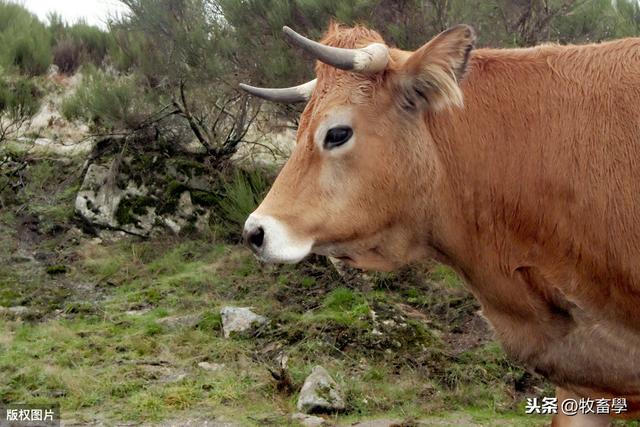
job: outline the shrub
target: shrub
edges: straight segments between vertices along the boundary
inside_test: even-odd
[[[118,76],[94,69],[87,74],[75,93],[63,101],[62,114],[69,120],[82,119],[89,122],[99,129],[108,130],[136,129],[150,113],[150,108],[143,89],[136,79],[136,75],[126,76]]]
[[[0,79],[0,141],[1,143],[21,130],[23,125],[38,111],[40,93],[34,83],[27,79],[21,78],[14,81]]]
[[[21,73],[32,76],[45,73],[52,61],[51,46],[51,38],[47,28],[33,15],[21,6],[0,1],[0,63],[7,68],[14,68]]]
[[[53,49],[53,61],[63,73],[72,73],[76,71],[82,63],[88,63],[98,66],[102,65],[113,43],[112,37],[107,33],[95,27],[80,22],[73,25],[74,26],[60,28],[60,24],[56,23],[55,33],[57,41]]]
[[[53,63],[58,67],[60,72],[70,74],[75,72],[80,65],[82,47],[75,41],[69,38],[65,38],[56,44],[53,50]]]
[[[67,33],[69,38],[74,41],[80,46],[83,58],[83,60],[97,66],[101,65],[104,59],[108,53],[113,42],[112,37],[107,33],[96,27],[88,25],[82,21],[68,28]]]

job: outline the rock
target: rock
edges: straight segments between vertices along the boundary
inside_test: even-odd
[[[301,424],[306,427],[317,427],[324,426],[328,425],[325,419],[320,417],[306,414],[302,413],[296,413],[291,416],[292,420],[297,421]]]
[[[121,230],[134,235],[148,236],[157,223],[156,207],[152,205],[153,200],[149,195],[149,191],[144,185],[140,186],[130,180],[124,185],[116,185],[116,178],[112,176],[114,167],[113,163],[105,166],[92,163],[88,168],[81,186],[75,200],[75,209],[84,220],[96,226]],[[135,216],[130,212],[135,210]]]
[[[29,308],[24,306],[12,306],[14,307],[9,307],[9,312],[17,316],[19,316],[27,314],[29,312]]]
[[[350,424],[350,426],[357,427],[400,427],[406,425],[422,425],[422,424],[412,420],[412,423],[406,423],[402,420],[388,419],[374,419]]]
[[[198,161],[182,158],[168,159],[151,153],[144,153],[137,157],[127,157],[89,164],[75,201],[75,209],[84,222],[92,226],[101,238],[111,238],[110,233],[117,231],[145,237],[163,234],[170,230],[174,235],[186,231],[208,230],[212,206],[216,200],[210,189],[215,185],[210,177],[204,174],[202,165]],[[96,143],[108,147],[117,142],[106,140]]]
[[[121,191],[115,185],[108,185],[108,180],[110,169],[108,166],[94,164],[89,165],[78,193],[75,202],[75,209],[84,219],[93,224],[100,226],[112,227],[117,225],[114,218],[117,207],[122,197]]]
[[[300,393],[297,404],[297,409],[303,413],[326,412],[334,412],[344,410],[346,406],[338,385],[335,381],[323,367],[318,365],[313,368],[312,372],[305,381]]]
[[[148,313],[150,311],[149,307],[144,309],[131,310],[125,311],[126,316],[127,315],[132,316],[141,316]]]
[[[219,363],[214,363],[206,362],[207,361],[198,363],[198,366],[203,369],[208,371],[217,372],[221,371],[225,368],[225,364]]]
[[[229,338],[232,333],[244,333],[256,326],[262,325],[268,322],[268,319],[251,311],[250,307],[236,307],[228,306],[222,308],[220,313],[222,320],[223,330],[225,338]]]
[[[251,143],[242,143],[238,146],[238,150],[233,156],[231,161],[242,168],[250,170],[260,168],[267,168],[275,166],[282,166],[290,156],[295,146],[296,138],[296,132],[288,126],[283,126],[275,125],[274,128],[282,129],[282,131],[269,132],[268,138],[261,132],[256,132],[252,125],[247,136],[260,143],[257,144]]]
[[[202,317],[200,314],[193,314],[191,315],[175,316],[171,316],[160,319],[157,320],[157,323],[170,329],[193,328],[201,321]]]
[[[183,191],[178,200],[175,213],[170,217],[165,216],[161,219],[169,229],[176,234],[179,234],[189,223],[194,218],[196,218],[194,225],[196,229],[200,230],[204,229],[208,223],[210,212],[205,212],[199,215],[196,215],[196,209],[192,201],[191,196],[189,191]]]
[[[59,67],[55,64],[51,64],[48,68],[47,72],[47,76],[48,78],[52,78],[58,74],[59,74]]]
[[[159,382],[163,384],[168,384],[177,383],[181,381],[187,377],[187,373],[175,372],[177,373],[169,374],[166,376],[159,379]]]
[[[19,319],[29,315],[31,311],[28,307],[24,306],[20,306],[4,307],[0,306],[0,316],[5,315],[10,318]]]
[[[143,427],[240,427],[240,424],[222,419],[220,416],[216,415],[215,416],[211,415],[207,416],[196,412],[192,413],[181,411],[181,416],[179,418],[171,419],[159,423],[157,422],[141,424],[137,423],[131,425]],[[86,425],[81,423],[80,423],[77,425]]]
[[[177,148],[182,150],[183,152],[193,154],[206,154],[207,151],[205,146],[200,142],[196,139],[188,142],[179,143]]]

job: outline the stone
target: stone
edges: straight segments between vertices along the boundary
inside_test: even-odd
[[[306,379],[300,393],[297,404],[297,408],[299,411],[307,414],[321,412],[330,413],[344,410],[346,406],[338,385],[335,381],[329,374],[326,369],[319,365],[314,367],[311,373]]]
[[[0,306],[0,316],[5,316],[11,319],[19,320],[31,315],[34,314],[28,307],[24,306],[18,306],[6,307]]]
[[[149,307],[144,309],[131,310],[125,311],[126,316],[127,315],[132,316],[141,316],[148,313],[150,311]]]
[[[92,163],[88,165],[75,201],[75,210],[86,223],[92,225],[101,238],[110,240],[114,231],[145,237],[163,234],[169,231],[177,235],[186,230],[195,230],[204,231],[209,228],[210,206],[205,206],[201,197],[193,201],[191,191],[204,192],[213,185],[206,177],[197,177],[202,181],[199,185],[206,189],[200,190],[190,187],[188,176],[168,164],[157,161],[157,155],[150,162],[155,165],[142,181],[135,173],[142,166],[129,157],[125,157],[120,161],[112,159],[104,164]],[[167,180],[171,181],[180,193],[173,192],[164,187]]]
[[[117,226],[115,219],[115,213],[118,205],[122,197],[121,191],[114,185],[108,185],[108,180],[110,168],[106,166],[99,165],[94,163],[89,166],[87,170],[75,201],[75,209],[80,216],[90,223],[102,226],[112,227]]]
[[[200,314],[190,314],[192,315],[173,316],[165,317],[156,321],[157,323],[170,329],[193,328],[201,321],[202,317]]]
[[[245,333],[251,330],[253,327],[265,324],[269,321],[267,318],[255,313],[248,307],[237,307],[227,306],[222,308],[220,312],[222,320],[223,330],[225,338],[229,338],[234,333]]]
[[[301,424],[306,427],[319,427],[328,425],[325,419],[317,416],[300,413],[296,413],[291,416],[292,420],[297,421]]]
[[[202,369],[213,372],[218,372],[224,369],[225,368],[225,364],[221,363],[212,363],[204,361],[197,364]]]

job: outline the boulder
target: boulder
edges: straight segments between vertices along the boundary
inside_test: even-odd
[[[159,154],[145,153],[138,156],[91,163],[87,168],[75,201],[75,208],[80,217],[97,232],[100,237],[111,240],[113,233],[138,235],[144,237],[162,234],[168,231],[178,234],[186,230],[206,230],[215,199],[209,189],[213,187],[213,179],[204,172],[200,163],[194,160],[179,158],[166,159]],[[117,143],[106,140],[96,147],[108,147]]]
[[[248,307],[236,307],[228,306],[222,308],[220,313],[221,315],[223,330],[225,338],[229,338],[232,334],[236,333],[240,334],[249,332],[253,328],[257,326],[262,325],[268,322],[267,318],[255,313]]]
[[[346,406],[338,385],[335,381],[329,374],[326,369],[319,365],[314,367],[311,373],[306,379],[300,393],[297,404],[297,409],[301,412],[309,414],[319,412],[330,413],[344,410]]]

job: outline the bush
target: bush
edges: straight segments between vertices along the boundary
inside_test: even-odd
[[[39,110],[39,104],[40,92],[31,80],[22,78],[14,81],[4,80],[0,79],[0,142],[2,142],[21,130],[23,125]]]
[[[0,1],[0,63],[7,68],[14,68],[21,73],[33,76],[45,73],[52,61],[51,44],[51,38],[47,28],[33,15],[21,6]]]
[[[82,63],[88,63],[98,66],[102,65],[111,48],[113,41],[112,37],[107,33],[99,29],[81,22],[69,27],[61,27],[56,23],[55,33],[57,41],[53,50],[53,61],[59,68],[61,72],[68,73],[72,73],[76,71]]]
[[[53,50],[53,63],[58,67],[60,72],[70,74],[75,72],[80,65],[82,47],[73,40],[69,38],[65,38],[57,43]]]
[[[81,48],[83,59],[97,66],[101,65],[104,59],[108,53],[113,42],[111,36],[107,33],[96,27],[88,25],[82,21],[68,28],[67,33],[69,38],[75,41]]]
[[[75,93],[63,101],[62,114],[69,120],[82,119],[94,125],[97,129],[110,131],[114,130],[135,129],[150,115],[150,108],[144,92],[134,75],[124,77],[114,75],[95,69],[89,71]]]

